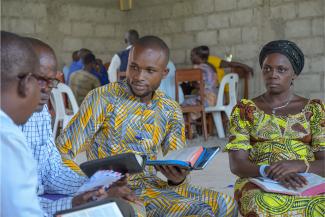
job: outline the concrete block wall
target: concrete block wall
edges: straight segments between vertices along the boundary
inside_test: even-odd
[[[152,34],[162,37],[171,48],[171,56],[177,67],[190,67],[190,51],[193,47],[204,44],[209,46],[212,54],[222,57],[229,53],[233,54],[233,60],[240,61],[249,65],[255,69],[255,75],[250,82],[250,97],[256,96],[264,91],[258,60],[258,55],[262,45],[271,40],[280,39],[288,39],[296,42],[302,49],[307,57],[304,70],[295,83],[295,89],[301,94],[308,97],[325,99],[325,0],[319,0],[134,0],[134,6],[132,10],[122,13],[118,8],[118,0],[94,0],[90,2],[85,0],[72,0],[68,1],[60,0],[2,0],[2,29],[26,35],[38,37],[50,43],[55,49],[61,62],[69,63],[71,58],[71,52],[82,47],[87,47],[93,50],[103,61],[108,61],[114,53],[124,47],[123,40],[124,32],[131,28],[137,29],[141,35]]]

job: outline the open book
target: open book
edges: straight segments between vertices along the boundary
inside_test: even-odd
[[[284,194],[291,195],[307,196],[311,196],[320,194],[325,193],[325,178],[322,177],[312,173],[301,173],[299,174],[303,176],[307,179],[308,184],[303,187],[296,190],[292,189],[289,189],[285,187],[278,182],[268,178],[259,177],[257,178],[249,178],[250,182],[254,183],[265,191],[268,192]]]
[[[205,168],[206,166],[213,158],[220,149],[219,147],[213,147],[205,148],[201,146],[198,146],[194,147],[190,147],[174,151],[168,153],[163,157],[156,160],[151,160],[147,159],[146,161],[146,165],[172,165],[181,167],[192,170],[197,170]]]
[[[114,200],[110,201],[102,200],[103,201],[98,201],[90,202],[80,206],[66,210],[60,211],[58,212],[53,216],[58,217],[104,217],[108,216],[113,217],[123,217],[123,215],[119,207],[115,201],[114,203]]]

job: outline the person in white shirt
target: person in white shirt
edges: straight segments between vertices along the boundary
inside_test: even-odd
[[[0,103],[1,107],[0,114],[0,121],[1,125],[0,130],[1,158],[1,217],[42,217],[43,213],[36,195],[37,179],[35,160],[23,134],[17,125],[25,123],[37,107],[40,100],[40,89],[39,82],[41,78],[39,74],[39,63],[36,54],[26,40],[15,34],[3,31],[1,31],[1,94]]]
[[[137,31],[133,29],[130,29],[125,35],[124,41],[127,45],[126,49],[123,50],[114,55],[109,66],[107,73],[108,73],[109,81],[112,82],[116,82],[117,80],[117,74],[119,71],[124,72],[126,71],[127,66],[128,62],[128,58],[130,49],[135,42],[139,39],[139,35]]]

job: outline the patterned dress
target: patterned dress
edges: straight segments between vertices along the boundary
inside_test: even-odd
[[[286,116],[279,116],[266,114],[255,105],[253,101],[249,100],[241,100],[241,102],[234,107],[230,122],[230,134],[229,142],[226,147],[226,151],[233,150],[247,150],[249,153],[249,160],[258,165],[269,164],[282,160],[291,160],[306,159],[309,161],[315,161],[314,152],[325,151],[325,106],[320,100],[311,100],[300,113]],[[235,188],[235,199],[237,200],[240,211],[243,216],[315,216],[313,217],[323,216],[325,208],[325,195],[320,195],[311,197],[291,196],[264,192],[255,185],[250,183],[246,178],[240,178],[236,181]]]
[[[120,81],[98,88],[89,93],[83,102],[78,113],[73,118],[57,140],[58,148],[68,164],[74,168],[78,169],[70,159],[80,152],[86,151],[88,159],[95,159],[128,152],[147,155],[151,159],[156,159],[158,152],[165,154],[169,151],[182,148],[186,145],[182,113],[178,104],[162,92],[157,90],[149,104],[141,103],[139,98],[133,96],[125,81]],[[227,195],[210,190],[192,186],[185,182],[177,186],[172,186],[157,177],[153,167],[146,167],[143,173],[130,176],[129,183],[130,187],[142,201],[148,216],[170,216],[174,217],[183,216],[237,216],[237,209],[233,199]],[[138,216],[144,216],[144,213],[139,212]]]

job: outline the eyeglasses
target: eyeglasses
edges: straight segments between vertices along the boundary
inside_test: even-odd
[[[273,70],[275,69],[277,73],[282,74],[288,71],[290,69],[282,66],[279,66],[275,68],[274,68],[270,66],[263,66],[262,71],[264,74],[271,72],[275,71]]]
[[[52,79],[48,78],[38,75],[32,73],[29,73],[25,74],[16,76],[20,79],[25,79],[31,76],[35,78],[38,82],[39,86],[42,88],[57,88],[57,87],[60,82],[58,79]]]

